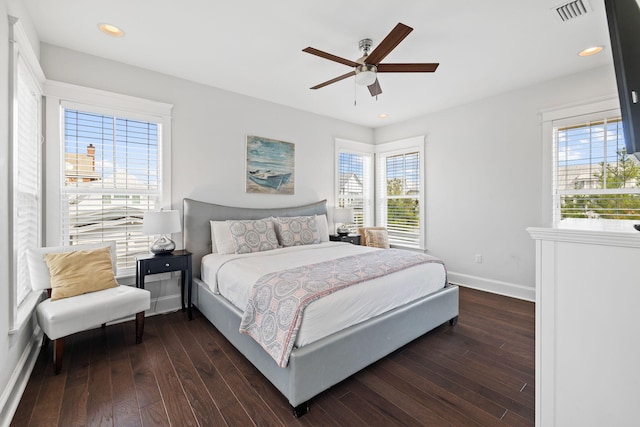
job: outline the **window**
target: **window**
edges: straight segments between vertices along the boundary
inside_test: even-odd
[[[579,227],[615,227],[640,221],[640,161],[626,152],[620,114],[618,110],[609,110],[565,119],[553,120],[554,160],[554,221],[558,226]]]
[[[125,114],[106,114],[72,108],[71,104],[63,103],[63,166],[61,177],[61,215],[62,221],[61,236],[63,244],[71,245],[115,240],[117,249],[117,266],[119,274],[135,269],[135,255],[147,252],[153,236],[142,235],[142,221],[145,211],[158,210],[162,205],[161,155],[162,151],[162,125],[156,121],[149,121],[127,118]]]
[[[336,180],[337,186],[337,207],[350,207],[354,209],[354,216],[353,231],[359,227],[373,225],[373,200],[372,181],[373,157],[372,146],[364,144],[340,140],[336,140],[337,172]]]
[[[16,332],[28,317],[39,295],[31,292],[26,257],[27,249],[39,246],[41,241],[41,128],[42,94],[39,83],[45,80],[20,24],[16,19],[10,17],[10,39],[15,42],[10,44],[10,96],[12,100],[10,104],[10,151],[12,155],[10,174],[12,181],[12,191],[10,199],[12,216],[9,220],[11,233],[11,245],[12,253],[10,259],[11,277],[13,285],[10,289],[10,331]]]
[[[417,137],[409,139],[376,146],[377,152],[377,166],[376,170],[377,180],[377,208],[378,224],[386,227],[388,231],[390,244],[414,248],[424,249],[424,173],[423,168],[424,160],[424,137]]]

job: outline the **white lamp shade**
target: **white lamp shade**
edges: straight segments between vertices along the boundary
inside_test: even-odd
[[[145,212],[143,220],[143,234],[148,235],[160,235],[181,232],[181,224],[178,210],[162,210],[160,211],[151,211]]]
[[[353,208],[335,208],[334,213],[334,223],[349,224],[353,223],[354,212]]]

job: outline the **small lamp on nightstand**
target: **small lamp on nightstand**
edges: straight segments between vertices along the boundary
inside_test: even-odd
[[[353,223],[354,212],[352,208],[334,208],[334,224],[341,224],[337,227],[336,231],[338,235],[347,235],[349,232],[349,225]]]
[[[143,220],[143,234],[148,235],[160,235],[150,247],[150,252],[157,255],[168,254],[172,252],[176,246],[174,242],[166,235],[181,231],[181,225],[178,210],[161,210],[159,211],[151,211],[145,212]]]

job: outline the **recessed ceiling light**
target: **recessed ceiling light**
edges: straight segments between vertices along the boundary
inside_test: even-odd
[[[116,37],[120,37],[124,36],[124,32],[118,27],[117,26],[105,23],[100,23],[99,25],[98,23],[98,28],[104,33],[110,36]]]
[[[388,116],[387,114],[383,113],[381,115],[380,113],[377,117],[381,119],[387,118]]]
[[[593,46],[585,49],[579,52],[578,55],[583,57],[588,56],[590,56],[598,53],[602,51],[604,48],[603,46]]]

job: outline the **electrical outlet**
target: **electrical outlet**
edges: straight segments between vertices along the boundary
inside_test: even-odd
[[[483,262],[483,258],[481,254],[476,254],[475,257],[475,262],[477,263],[481,263]]]

